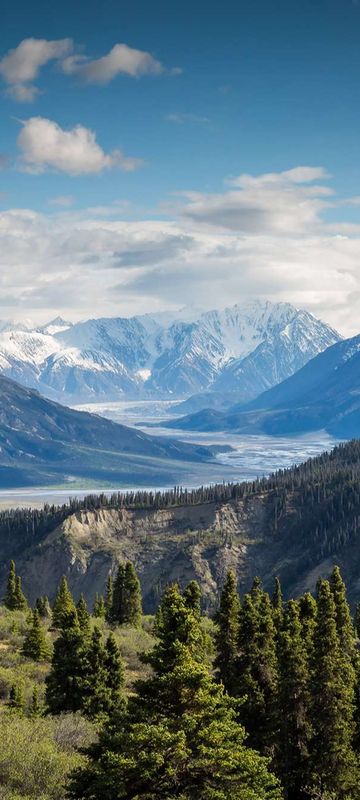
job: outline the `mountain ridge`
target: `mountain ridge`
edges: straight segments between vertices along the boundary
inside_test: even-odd
[[[72,324],[58,318],[32,331],[26,326],[0,325],[0,373],[39,391],[49,398],[70,404],[103,400],[182,397],[211,390],[218,396],[226,392],[244,402],[292,374],[312,357],[341,338],[336,331],[307,312],[285,303],[274,304],[267,301],[256,301],[199,314],[183,311],[178,314],[148,314],[127,318],[100,318]]]
[[[221,430],[242,433],[263,433],[271,435],[291,435],[323,429],[339,438],[349,439],[360,437],[360,334],[334,344],[308,362],[293,375],[246,404],[240,403],[233,405],[225,411],[208,408],[162,424],[169,428],[207,432]]]

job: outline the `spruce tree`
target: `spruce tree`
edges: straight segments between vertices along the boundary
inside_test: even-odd
[[[83,700],[82,706],[86,715],[93,719],[98,718],[107,713],[111,710],[112,702],[111,692],[107,684],[106,653],[102,640],[102,636],[99,628],[95,627],[91,636],[90,642],[86,652],[86,663],[82,686]]]
[[[310,678],[308,666],[308,660],[299,617],[299,608],[296,602],[290,601],[285,613],[283,623],[283,629],[280,635],[278,651],[279,659],[279,681],[278,704],[277,708],[279,728],[279,739],[276,760],[280,776],[288,798],[296,798],[305,797],[307,786],[309,782],[309,762],[312,732],[310,717]]]
[[[4,601],[5,606],[10,610],[14,610],[17,608],[16,591],[16,569],[15,562],[12,560],[10,564],[9,572],[7,582],[7,587],[5,596]]]
[[[62,629],[67,623],[67,618],[71,627],[72,624],[74,612],[76,612],[74,601],[71,593],[68,587],[68,584],[65,576],[63,576],[60,583],[53,606],[52,617],[53,627]]]
[[[76,773],[70,787],[69,796],[75,800],[89,800],[94,797],[109,800],[152,800],[176,798],[183,800],[268,800],[280,800],[281,794],[276,778],[268,772],[266,760],[245,745],[245,731],[235,718],[234,701],[225,694],[222,685],[215,682],[209,670],[198,658],[197,644],[201,637],[199,621],[176,587],[170,587],[163,598],[161,620],[158,631],[159,640],[146,660],[152,665],[153,673],[147,680],[139,681],[136,686],[136,694],[129,698],[127,710],[117,721],[112,719],[100,734],[99,741],[89,748],[87,764]]]
[[[141,626],[142,612],[142,600],[140,583],[134,567],[132,563],[128,561],[125,566],[124,581],[123,621],[126,624],[136,627]]]
[[[199,585],[196,580],[191,580],[188,584],[185,589],[183,595],[186,603],[200,618],[201,612],[201,590]]]
[[[12,559],[10,563],[9,576],[8,574],[7,587],[4,602],[5,606],[10,610],[18,610],[25,611],[28,609],[28,605],[25,596],[22,591],[21,582],[21,578],[16,573],[16,568],[15,563]]]
[[[274,623],[277,635],[279,635],[282,627],[284,613],[283,604],[283,600],[281,586],[280,581],[278,577],[276,577],[275,580],[274,590],[272,598],[273,616]]]
[[[65,624],[54,644],[51,668],[50,672],[46,679],[46,703],[51,713],[56,714],[68,711],[77,711],[83,709],[84,681],[87,665],[87,648],[86,641],[78,623],[76,609],[68,612],[65,619]]]
[[[354,669],[346,654],[342,652],[337,629],[337,611],[329,581],[321,581],[318,589],[317,612],[317,621],[314,637],[312,683],[312,722],[314,733],[312,755],[313,786],[323,792],[333,792],[335,796],[341,800],[355,797],[359,779],[358,767],[352,746],[354,734]]]
[[[336,615],[336,625],[339,638],[341,652],[347,655],[350,659],[354,660],[355,654],[355,634],[349,606],[347,601],[345,585],[340,573],[339,567],[335,566],[330,578],[330,585],[334,599]]]
[[[263,597],[264,592],[262,587],[262,583],[259,577],[257,576],[253,579],[253,583],[250,592],[251,598],[255,607],[259,607],[260,604]]]
[[[42,712],[41,703],[40,703],[38,687],[36,683],[33,688],[30,710],[30,717],[37,717],[41,716]]]
[[[242,700],[240,711],[240,717],[249,735],[249,743],[263,754],[268,755],[273,755],[277,735],[276,720],[277,666],[275,628],[272,616],[272,609],[269,596],[257,584],[255,595],[255,603],[253,590],[250,594],[245,595],[240,614],[239,649],[239,656],[237,664],[237,694]]]
[[[22,685],[18,684],[12,684],[10,688],[9,695],[8,704],[9,708],[18,713],[23,713],[24,709],[25,702],[23,689]]]
[[[89,636],[91,628],[90,627],[90,615],[88,611],[86,601],[83,594],[81,594],[78,602],[76,607],[78,620],[79,624],[81,630],[85,636]]]
[[[122,624],[124,620],[123,608],[124,604],[124,588],[125,568],[123,564],[119,564],[118,567],[112,591],[112,604],[110,610],[106,612],[106,618],[117,624]],[[105,603],[105,609],[106,607],[106,601]]]
[[[109,574],[107,579],[105,599],[105,618],[109,623],[112,619],[114,596],[113,579],[111,574]]]
[[[299,610],[299,617],[302,629],[302,636],[310,667],[312,666],[312,659],[314,640],[314,634],[316,626],[317,610],[317,604],[315,598],[308,592],[299,598],[298,604]]]
[[[93,611],[93,616],[100,619],[101,618],[105,618],[106,614],[106,611],[105,604],[103,596],[96,593],[94,602]]]
[[[105,648],[106,685],[109,690],[110,699],[109,713],[113,713],[117,709],[124,703],[124,697],[123,692],[125,685],[125,672],[122,658],[113,633],[110,632],[106,641]]]
[[[49,601],[47,596],[45,595],[38,598],[37,599],[35,603],[35,608],[38,612],[40,616],[45,618],[51,616],[51,609]]]
[[[15,596],[16,604],[16,608],[19,610],[24,611],[28,610],[28,604],[25,596],[22,590],[22,582],[20,576],[16,575]]]
[[[45,631],[40,620],[39,613],[36,608],[32,615],[32,621],[25,637],[22,649],[22,654],[27,657],[35,661],[47,661],[50,657],[50,647],[45,635]]]
[[[215,666],[218,670],[219,676],[224,685],[227,692],[231,695],[236,694],[237,676],[237,665],[238,649],[240,602],[239,596],[237,591],[235,575],[233,571],[229,571],[221,594],[219,611],[216,616],[217,630],[215,639],[217,654],[215,661]]]

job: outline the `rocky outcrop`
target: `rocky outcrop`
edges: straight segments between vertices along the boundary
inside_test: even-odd
[[[83,592],[91,604],[96,592],[103,592],[108,574],[116,571],[117,562],[130,560],[134,563],[141,581],[146,612],[153,611],[166,584],[175,580],[184,585],[193,578],[198,580],[202,588],[205,609],[211,610],[216,606],[218,593],[228,569],[233,569],[238,573],[241,585],[246,587],[256,571],[261,568],[262,552],[266,548],[267,530],[267,500],[257,497],[219,505],[208,503],[157,510],[135,509],[103,509],[92,511],[81,511],[70,516],[38,545],[27,549],[17,561],[18,571],[22,575],[24,588],[31,601],[41,594],[47,594],[52,598],[62,575],[66,575],[75,596]]]

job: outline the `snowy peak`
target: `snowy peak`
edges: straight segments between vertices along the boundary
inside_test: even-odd
[[[68,329],[72,327],[72,323],[66,321],[59,316],[54,319],[40,328],[39,329],[40,332],[51,335],[54,335],[60,332]]]
[[[287,303],[272,303],[268,301],[250,301],[227,308],[195,314],[194,309],[180,311],[177,316],[173,313],[148,314],[130,318],[99,318],[72,324],[58,317],[41,327],[33,330],[10,325],[0,326],[0,372],[40,391],[48,397],[70,403],[145,397],[184,397],[209,390],[237,392],[240,400],[248,400],[293,374],[310,359],[342,338],[334,330],[308,313]]]

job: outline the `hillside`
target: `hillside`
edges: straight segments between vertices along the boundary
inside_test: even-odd
[[[5,580],[5,565],[11,557],[15,557],[30,599],[45,593],[52,597],[62,574],[66,574],[76,597],[83,591],[90,602],[119,560],[128,559],[133,561],[141,579],[146,612],[153,611],[163,588],[170,581],[179,581],[182,586],[194,577],[201,585],[206,609],[213,610],[228,568],[236,569],[241,590],[247,589],[255,574],[261,575],[266,587],[271,588],[275,576],[279,574],[287,597],[315,587],[319,575],[327,575],[335,562],[339,564],[346,579],[352,603],[360,598],[360,550],[359,546],[360,490],[360,442],[351,442],[300,466],[249,484],[221,485],[183,493],[114,495],[110,500],[95,497],[60,510],[46,509],[44,515],[39,512],[5,512],[0,515],[0,557],[4,565],[1,575],[1,590]]]
[[[167,485],[170,479],[176,482],[188,475],[192,462],[211,460],[212,450],[208,448],[151,436],[88,413],[76,411],[43,398],[37,392],[27,389],[0,375],[0,487],[53,484],[76,479],[121,482],[128,486],[135,479],[139,484]]]
[[[292,374],[314,356],[339,340],[339,333],[307,312],[288,304],[255,301],[203,313],[191,313],[185,310],[171,314],[150,314],[129,318],[99,318],[71,324],[59,318],[37,329],[0,323],[0,373],[32,388],[36,388],[45,396],[70,404],[129,398],[186,397],[190,394],[214,391],[214,402],[226,392],[230,394],[230,403],[239,400],[245,402]]]
[[[340,438],[348,439],[360,436],[360,335],[338,342],[311,360],[291,377],[270,389],[248,403],[237,403],[226,410],[207,408],[188,414],[181,418],[164,423],[165,427],[184,430],[207,431],[225,431],[249,433],[263,433],[273,435],[283,435],[301,433],[322,429]]]

